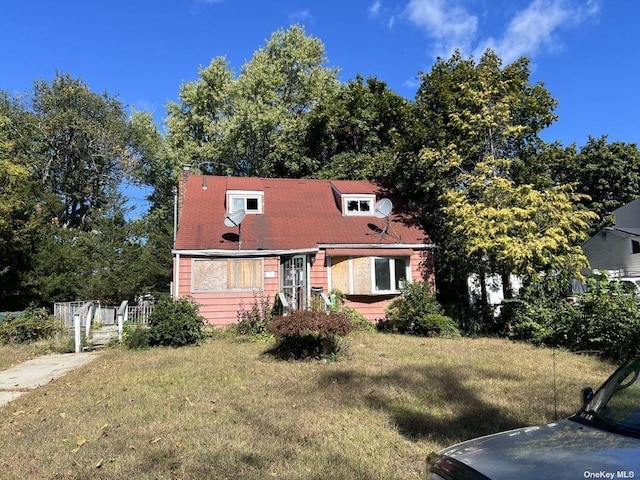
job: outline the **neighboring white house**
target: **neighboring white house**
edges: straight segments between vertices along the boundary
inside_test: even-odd
[[[589,262],[591,270],[608,271],[610,277],[640,277],[640,197],[614,211],[615,225],[603,229],[586,242],[583,246],[583,250]]]

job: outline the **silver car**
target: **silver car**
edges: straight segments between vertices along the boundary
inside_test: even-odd
[[[447,448],[427,458],[425,476],[426,480],[481,480],[572,479],[625,479],[640,478],[640,357],[624,363],[595,393],[589,388],[583,390],[583,407],[570,418],[544,425],[518,429],[477,438]]]

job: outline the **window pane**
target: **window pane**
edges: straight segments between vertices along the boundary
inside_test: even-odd
[[[369,212],[370,210],[370,202],[366,200],[361,200],[359,203],[359,207],[361,212]]]
[[[246,210],[249,211],[258,211],[258,199],[256,198],[247,198],[246,201]]]
[[[358,211],[358,201],[356,200],[349,200],[347,203],[347,211],[353,212],[354,211]]]
[[[395,265],[395,286],[396,290],[401,290],[405,284],[407,279],[406,276],[406,269],[407,263],[405,259],[399,258],[394,259]]]
[[[234,212],[245,208],[245,205],[244,198],[240,197],[235,197],[231,199],[231,212]]]
[[[380,291],[382,290],[386,291],[391,290],[390,263],[390,259],[384,258],[375,258],[375,280],[376,290]]]

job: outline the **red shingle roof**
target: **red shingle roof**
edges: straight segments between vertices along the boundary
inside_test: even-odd
[[[381,231],[385,226],[385,220],[370,216],[342,215],[340,203],[340,194],[376,194],[376,201],[389,196],[373,183],[365,181],[343,181],[206,176],[206,191],[203,187],[203,175],[191,175],[186,179],[184,195],[178,226],[175,250],[238,250],[238,228],[224,226],[225,204],[227,190],[263,191],[263,214],[247,214],[241,225],[242,250],[289,250],[317,248],[319,244],[343,245],[347,244],[370,245],[406,244],[411,245],[428,243],[429,239],[421,229],[409,223],[411,219],[398,208],[394,208],[387,235],[381,235]],[[395,199],[393,204],[400,205]]]

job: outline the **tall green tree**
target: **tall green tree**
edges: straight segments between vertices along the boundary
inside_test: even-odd
[[[307,151],[307,156],[315,161],[318,169],[314,176],[327,178],[362,179],[385,180],[392,172],[393,160],[398,144],[411,131],[412,121],[412,114],[409,102],[388,88],[385,82],[373,77],[365,79],[359,75],[355,79],[340,85],[334,97],[327,98],[316,106],[311,113],[306,135],[305,147]]]
[[[422,209],[425,227],[439,246],[436,258],[436,273],[441,290],[441,300],[445,303],[467,301],[466,282],[469,273],[487,273],[497,266],[485,266],[487,251],[469,250],[468,239],[459,234],[463,218],[455,218],[462,213],[451,206],[477,200],[467,191],[475,178],[503,178],[512,188],[519,187],[517,182],[532,183],[526,174],[529,162],[537,160],[536,155],[545,146],[538,134],[556,119],[554,111],[557,104],[542,83],[531,84],[529,59],[521,58],[506,66],[494,52],[487,50],[477,63],[471,58],[465,59],[456,51],[449,60],[439,59],[430,72],[421,75],[421,84],[416,96],[415,113],[419,127],[406,144],[397,167],[398,185],[403,193]],[[489,177],[485,171],[489,160],[492,173]],[[501,221],[508,222],[514,220],[505,215]],[[443,209],[443,201],[448,205],[449,209]],[[498,205],[488,205],[491,210]],[[479,201],[478,208],[485,204]],[[501,219],[499,214],[493,221]]]
[[[182,85],[180,92],[180,103],[169,103],[167,123],[169,130],[167,138],[169,144],[185,162],[199,163],[205,161],[213,162],[215,173],[230,173],[242,175],[297,177],[309,175],[316,169],[312,160],[305,156],[303,145],[310,112],[322,100],[333,95],[338,85],[336,69],[325,66],[327,62],[323,43],[318,39],[307,35],[302,27],[297,25],[285,30],[277,30],[262,48],[258,49],[235,78],[224,58],[214,59],[209,66],[199,71],[199,79]]]
[[[579,270],[588,264],[581,247],[589,222],[597,217],[595,213],[576,207],[581,195],[573,192],[571,185],[562,185],[539,190],[527,184],[516,185],[514,181],[499,172],[509,169],[509,160],[490,157],[478,163],[472,172],[460,174],[458,181],[466,188],[454,188],[443,192],[444,213],[453,233],[461,238],[462,254],[486,267],[487,271],[500,274],[504,278],[511,274],[525,276],[544,271],[552,272],[565,271],[579,275]]]
[[[607,135],[596,138],[590,136],[586,144],[576,154],[576,146],[572,145],[564,149],[569,153],[555,156],[553,162],[549,162],[554,180],[559,183],[574,182],[580,192],[586,195],[581,202],[584,207],[598,215],[598,220],[591,222],[588,232],[593,235],[602,228],[613,224],[613,211],[640,196],[640,152],[636,144],[621,142],[607,142]]]
[[[0,203],[0,309],[14,309],[21,308],[21,302],[30,300],[24,289],[25,283],[24,273],[28,270],[30,256],[34,242],[34,236],[44,219],[43,213],[46,209],[43,193],[38,183],[31,179],[30,151],[32,139],[35,133],[35,120],[24,103],[10,96],[5,92],[0,92],[0,195],[2,199]]]
[[[33,110],[38,122],[38,134],[33,167],[45,190],[60,198],[61,206],[55,217],[60,227],[90,229],[92,221],[99,217],[115,202],[121,202],[121,195],[118,188],[122,177],[122,163],[130,153],[128,147],[127,114],[120,101],[106,93],[100,94],[94,93],[82,81],[67,74],[58,73],[52,81],[39,80],[34,83]]]

